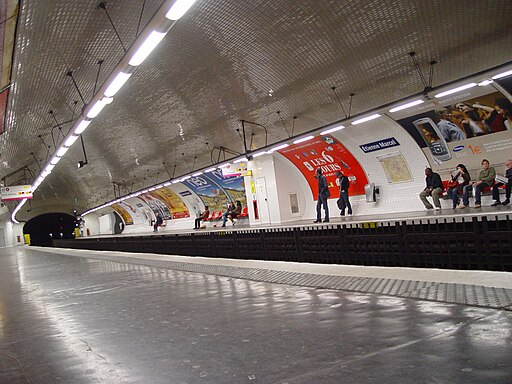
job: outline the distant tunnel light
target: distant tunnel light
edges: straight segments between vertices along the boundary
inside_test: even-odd
[[[89,125],[92,122],[89,120],[82,120],[79,124],[75,130],[74,134],[77,135],[78,135],[82,134]]]
[[[80,136],[72,135],[65,141],[64,146],[69,147],[71,147],[78,138]]]
[[[149,55],[156,47],[166,35],[166,33],[158,32],[153,30],[150,34],[135,53],[129,61],[129,65],[133,66],[137,66],[141,64]]]
[[[298,139],[294,141],[293,140],[293,144],[297,144],[308,141],[312,139],[314,139],[315,136],[311,135],[309,136],[308,136]]]
[[[436,98],[441,98],[448,95],[462,91],[468,89],[472,88],[478,85],[476,84],[478,83],[470,83],[459,87],[455,88],[439,93],[434,96]]]
[[[512,75],[512,70],[511,70],[504,72],[493,76],[492,78],[493,80],[498,79]]]
[[[91,119],[97,116],[102,110],[105,106],[106,104],[102,101],[104,100],[97,100],[93,106],[89,111],[87,114],[87,117]]]
[[[173,20],[177,20],[181,18],[189,9],[195,2],[197,0],[177,0],[172,6],[165,16],[168,19]]]
[[[320,135],[325,135],[341,130],[345,128],[343,125],[340,125],[326,130],[320,133]]]
[[[107,97],[113,97],[133,74],[129,73],[120,72],[112,81],[103,94]]]
[[[368,116],[354,121],[350,124],[355,125],[356,125],[369,121],[376,119],[382,116],[379,114],[375,114]]]
[[[424,103],[424,100],[420,99],[413,101],[390,109],[389,112],[395,112],[412,107],[420,104]]]
[[[69,147],[64,147],[64,146],[62,147],[57,151],[56,156],[61,157],[63,157],[66,152],[68,151]]]

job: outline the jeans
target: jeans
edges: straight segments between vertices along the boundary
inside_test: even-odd
[[[340,191],[340,198],[338,201],[339,203],[339,207],[341,211],[341,215],[344,216],[345,214],[345,209],[348,208],[348,214],[351,215],[352,213],[352,208],[350,203],[349,200],[348,192],[344,192]]]
[[[458,192],[462,190],[463,190],[464,185],[459,185],[455,187],[449,190],[448,189],[448,194],[451,199],[452,199],[454,208],[458,205],[459,201],[459,197]]]
[[[475,204],[480,205],[481,203],[481,194],[483,189],[489,186],[488,184],[484,182],[474,187],[475,199]],[[465,185],[463,189],[463,204],[467,206],[469,205],[469,194],[472,189],[473,189],[473,185]]]
[[[227,211],[222,214],[222,227],[225,227],[226,225],[226,223],[228,219],[227,217],[229,213]]]
[[[499,187],[505,185],[505,191],[506,199],[510,199],[512,187],[512,182],[510,179],[507,184],[501,183],[496,183],[493,187],[492,194],[493,192],[493,200],[500,201],[499,192]]]
[[[434,204],[436,207],[441,208],[441,204],[440,202],[439,195],[443,192],[443,188],[435,188],[430,192],[423,190],[419,195],[420,199],[423,203],[427,209],[432,209],[433,207],[427,199],[427,196],[432,196]]]
[[[327,200],[328,200],[327,197],[323,196],[319,194],[316,208],[317,214],[317,221],[321,221],[321,211],[322,205],[325,212],[325,220],[329,220],[329,212]]]

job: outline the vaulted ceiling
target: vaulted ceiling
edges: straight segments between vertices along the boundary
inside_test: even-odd
[[[421,91],[423,87],[409,54],[413,50],[423,70],[428,71],[429,60],[436,59],[434,85],[441,84],[511,61],[512,20],[509,1],[334,0],[198,0],[186,15],[178,21],[155,51],[137,70],[112,103],[95,119],[83,136],[89,164],[77,171],[76,162],[83,159],[80,141],[75,144],[37,191],[31,207],[40,205],[47,211],[59,211],[64,200],[81,211],[113,198],[113,183],[120,183],[126,192],[166,180],[176,167],[176,176],[212,162],[211,148],[222,146],[243,153],[239,119],[259,122],[268,127],[268,144],[284,138],[293,130],[295,134],[338,120],[345,116],[330,87],[334,86],[344,108],[348,110],[349,96],[353,92],[352,115]],[[125,53],[104,9],[99,9],[97,0],[53,0],[49,1],[22,1],[19,15],[5,134],[0,135],[0,177],[27,166],[36,175],[54,150],[92,96],[99,68],[98,86],[103,83]],[[106,7],[124,46],[129,47],[139,32],[162,4],[162,0],[109,0]],[[248,131],[253,149],[265,144],[264,130],[252,125]],[[76,89],[67,71],[72,71],[81,94]],[[25,219],[31,216],[25,209],[20,216]]]

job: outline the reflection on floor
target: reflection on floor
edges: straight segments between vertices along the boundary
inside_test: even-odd
[[[259,282],[229,277],[70,256],[23,247],[0,250],[0,383],[87,383],[96,382],[119,383],[197,383],[216,384],[233,383],[328,384],[345,382],[358,383],[510,383],[512,347],[512,312],[501,310],[372,294]],[[92,255],[91,251],[82,251],[83,256]]]
[[[219,225],[216,227],[212,227],[212,223],[208,223],[207,228],[201,229],[200,232],[226,231],[238,230],[299,227],[330,226],[369,223],[392,223],[397,221],[416,222],[420,220],[424,221],[446,220],[450,221],[455,220],[461,220],[473,217],[489,217],[503,219],[512,218],[512,205],[505,206],[458,209],[429,210],[406,212],[391,213],[370,215],[359,215],[347,216],[331,215],[330,223],[326,223],[314,224],[313,220],[288,222],[281,224],[249,225],[248,219],[240,220],[235,227],[230,225],[224,228]],[[198,232],[191,229],[186,229],[174,230],[164,229],[157,233],[160,235],[170,234],[193,233]],[[140,233],[126,233],[118,235],[106,235],[90,236],[90,237],[133,236],[152,236],[156,234],[152,232],[144,232]]]

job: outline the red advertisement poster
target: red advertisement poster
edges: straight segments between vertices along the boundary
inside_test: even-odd
[[[314,176],[317,168],[321,168],[323,173],[327,180],[330,192],[330,198],[339,198],[339,184],[335,174],[338,171],[342,171],[349,179],[351,184],[349,191],[350,195],[364,195],[364,186],[369,182],[365,172],[354,156],[344,147],[345,146],[330,135],[315,138],[303,143],[292,145],[283,149],[278,152],[289,160],[297,167],[307,180],[316,201],[318,190],[318,184],[317,180]]]

